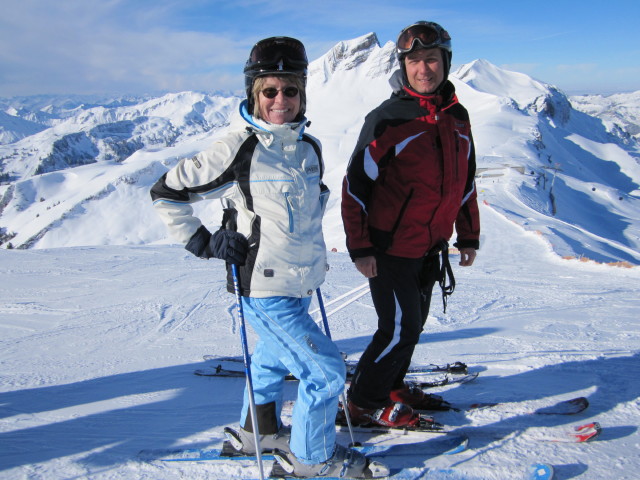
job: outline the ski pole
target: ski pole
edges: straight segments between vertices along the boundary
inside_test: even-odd
[[[327,317],[322,296],[320,288],[318,287],[316,291],[319,307],[322,317],[324,327],[326,335],[330,340],[331,338],[332,340],[330,331]]]
[[[346,307],[360,298],[368,294],[369,293],[369,289],[365,289],[364,291],[359,292],[352,298],[335,308],[331,311],[325,315],[330,316],[334,314],[342,309]]]
[[[246,383],[249,400],[249,407],[251,416],[256,450],[256,454],[260,475],[260,480],[264,480],[264,473],[259,436],[258,422],[254,395],[252,378],[250,368],[250,358],[249,354],[245,323],[240,292],[238,271],[236,264],[231,264],[232,273],[236,302],[237,313],[240,321],[240,332],[243,356],[246,378]]]
[[[350,435],[351,441],[351,446],[360,446],[360,442],[355,442],[350,416],[348,408],[347,400],[343,390],[341,397],[342,402],[346,420]],[[321,292],[319,286],[316,291],[320,311],[322,315],[323,323],[327,337],[332,340],[327,317],[325,310]]]
[[[328,313],[327,316],[329,316],[339,310],[343,308],[359,298],[369,292],[369,283],[365,281],[365,283],[345,293],[326,303],[325,306],[329,306],[353,294],[358,293],[356,297],[348,300],[332,312]],[[310,316],[314,314],[320,309],[317,308],[311,311],[310,312]],[[360,291],[364,289],[364,291]]]

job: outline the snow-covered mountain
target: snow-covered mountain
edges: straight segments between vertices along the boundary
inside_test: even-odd
[[[638,140],[640,139],[640,91],[629,93],[622,93],[605,96],[597,95],[592,95],[572,96],[570,99],[574,108],[583,112],[601,119],[608,130],[625,139],[631,136]]]
[[[81,245],[170,243],[171,239],[151,208],[148,190],[158,177],[179,160],[206,147],[214,137],[223,133],[241,98],[192,92],[182,92],[159,97],[106,99],[48,97],[0,99],[0,241],[17,248],[43,248]],[[568,97],[554,87],[519,73],[503,70],[483,59],[459,67],[451,76],[462,103],[469,109],[477,148],[479,199],[523,228],[538,232],[558,255],[586,257],[599,262],[628,262],[640,265],[640,148],[636,137],[638,97]],[[325,180],[333,192],[325,222],[328,247],[345,250],[339,208],[341,178],[366,113],[390,95],[389,78],[397,66],[391,42],[381,47],[374,33],[340,43],[310,65],[308,85],[308,116],[312,123],[308,131],[322,141],[327,170]],[[213,229],[220,219],[218,205],[198,205],[198,212]],[[620,118],[610,118],[613,106],[628,100],[627,114]]]

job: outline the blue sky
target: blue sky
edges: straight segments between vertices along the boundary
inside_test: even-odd
[[[259,39],[275,35],[293,36],[305,42],[310,60],[318,58],[340,41],[352,39],[371,32],[376,33],[381,44],[394,40],[404,26],[421,19],[436,21],[448,29],[453,39],[453,67],[482,57],[498,66],[523,73],[556,86],[568,94],[597,93],[603,94],[640,90],[640,2],[613,0],[608,2],[559,0],[551,1],[456,0],[440,1],[423,0],[395,2],[386,0],[69,0],[0,0],[0,97],[43,94],[126,94],[174,92],[187,90],[241,92],[243,84],[242,68],[251,47]]]

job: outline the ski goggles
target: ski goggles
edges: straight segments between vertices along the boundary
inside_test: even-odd
[[[289,86],[282,89],[278,89],[273,87],[264,88],[261,92],[266,98],[270,99],[274,99],[278,94],[278,92],[282,91],[283,95],[290,98],[296,97],[299,93],[299,89],[294,86]]]
[[[429,48],[440,47],[451,51],[451,38],[448,32],[438,24],[431,22],[419,22],[404,29],[399,35],[396,43],[397,53],[402,54],[411,52],[418,45],[422,48]]]
[[[253,47],[250,54],[248,63],[255,67],[276,65],[280,65],[281,69],[287,70],[292,68],[296,69],[305,68],[308,64],[306,53],[304,46],[299,40],[288,37],[272,37],[260,41]]]

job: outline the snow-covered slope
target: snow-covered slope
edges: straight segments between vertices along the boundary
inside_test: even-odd
[[[233,295],[226,293],[223,262],[198,260],[180,247],[159,245],[84,247],[0,251],[0,479],[64,480],[71,479],[112,480],[222,480],[259,478],[254,461],[243,462],[243,466],[216,466],[209,462],[166,464],[141,462],[138,451],[182,446],[219,448],[225,425],[237,425],[244,380],[197,377],[192,371],[205,366],[201,355],[240,355],[241,349]],[[640,467],[638,424],[640,420],[640,320],[640,268],[627,269],[557,258],[540,236],[527,232],[487,205],[481,204],[485,245],[473,267],[461,269],[451,257],[458,285],[443,315],[438,291],[434,293],[431,312],[413,360],[420,363],[464,361],[481,374],[475,382],[432,390],[454,403],[509,402],[504,410],[480,410],[469,414],[436,412],[436,419],[470,438],[469,452],[447,457],[388,458],[391,466],[452,466],[460,475],[422,474],[421,479],[509,480],[524,478],[519,475],[534,460],[554,465],[557,480],[635,480]],[[375,328],[376,318],[369,294],[350,304],[355,295],[338,298],[366,282],[345,253],[329,253],[330,270],[322,290],[333,339],[352,360],[360,357]],[[530,435],[596,421],[604,427],[599,440],[585,445],[537,442]],[[531,409],[584,395],[591,407],[577,416],[530,416]],[[389,439],[382,436],[358,436],[359,442],[428,445],[440,437],[407,435]],[[287,386],[286,399],[295,399],[295,384]],[[349,444],[348,434],[341,433],[338,441]],[[249,345],[256,338],[249,328]]]
[[[0,146],[0,241],[18,248],[41,248],[78,245],[170,243],[148,200],[148,189],[155,180],[182,157],[193,155],[223,131],[241,99],[193,92],[182,92],[161,97],[107,101],[45,98],[1,100],[6,117],[38,126],[43,130],[28,135],[10,123],[3,124],[5,134],[23,138]],[[476,142],[480,198],[527,230],[539,232],[559,255],[585,257],[601,262],[640,262],[639,148],[634,138],[573,107],[565,95],[552,86],[519,73],[503,70],[482,59],[460,67],[451,76],[463,104],[469,108]],[[326,181],[332,192],[325,222],[328,246],[344,252],[344,242],[339,207],[342,176],[366,113],[391,94],[388,79],[397,66],[391,42],[381,47],[374,33],[341,43],[310,64],[308,86],[308,116],[312,123],[307,131],[322,140],[326,166]],[[218,205],[198,206],[207,224],[215,226],[220,218]]]
[[[46,127],[37,123],[0,111],[0,144],[6,144],[13,143],[22,138],[30,136],[45,129]]]

